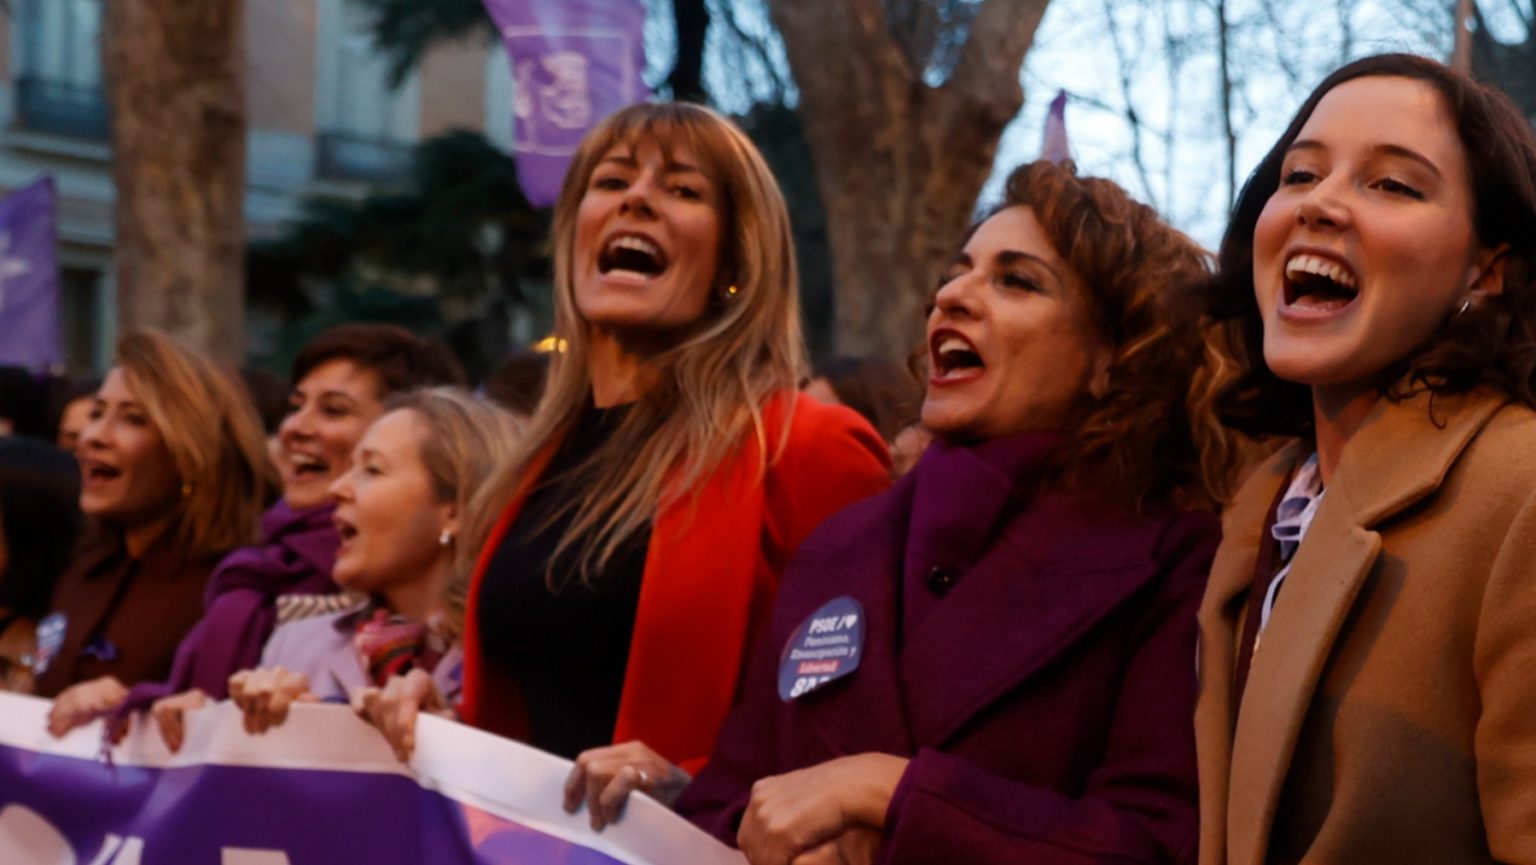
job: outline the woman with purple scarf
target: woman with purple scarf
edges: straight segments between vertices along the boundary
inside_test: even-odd
[[[462,371],[448,350],[392,325],[350,324],[328,329],[305,346],[293,362],[289,413],[278,430],[276,456],[282,480],[282,498],[261,520],[261,544],[231,552],[214,570],[205,589],[206,614],[179,644],[169,680],[138,683],[111,712],[117,733],[130,713],[165,698],[171,707],[196,704],[202,694],[219,700],[226,696],[229,675],[258,664],[263,646],[278,622],[335,610],[353,600],[339,590],[330,577],[339,541],[332,519],[335,506],[328,487],[349,468],[353,448],[392,394],[421,386],[463,383]],[[179,712],[165,711],[156,716],[179,720]]]
[[[1179,315],[1178,291],[1208,275],[1200,248],[1107,180],[1077,177],[1073,167],[1037,161],[1010,175],[1003,204],[973,230],[936,291],[927,325],[928,385],[921,418],[936,438],[914,469],[890,490],[831,516],[802,546],[783,577],[771,619],[708,764],[692,780],[638,741],[582,753],[564,790],[569,811],[585,805],[596,828],[618,817],[626,795],[638,789],[660,798],[759,865],[798,863],[1192,863],[1198,824],[1193,736],[1195,613],[1220,531],[1210,505],[1221,496],[1237,454],[1210,410],[1213,379],[1198,321]]]

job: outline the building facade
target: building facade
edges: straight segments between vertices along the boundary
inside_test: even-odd
[[[502,146],[510,145],[512,80],[503,51],[478,39],[434,49],[399,88],[389,87],[385,59],[372,47],[367,14],[357,0],[246,0],[245,17],[248,144],[245,213],[250,237],[269,237],[295,216],[306,197],[361,197],[372,187],[398,179],[406,169],[410,146],[455,127],[480,131]],[[9,15],[0,12],[0,197],[45,175],[54,177],[59,194],[59,254],[61,269],[61,323],[68,366],[75,371],[100,370],[110,358],[116,317],[111,260],[113,238],[110,128],[101,61],[102,0],[9,0]]]

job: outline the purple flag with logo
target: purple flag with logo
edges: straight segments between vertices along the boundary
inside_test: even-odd
[[[1065,90],[1060,90],[1052,101],[1045,121],[1040,158],[1058,163],[1065,161],[1071,158],[1065,122],[1065,108],[1069,97]]]
[[[567,166],[582,137],[597,122],[618,109],[650,97],[641,75],[645,64],[642,36],[646,10],[641,0],[483,0],[504,38],[514,77],[514,143],[520,184],[531,204],[548,207],[556,201]]]
[[[54,181],[46,177],[0,201],[0,365],[13,365],[43,370],[61,361],[58,320],[58,276],[56,260]]]

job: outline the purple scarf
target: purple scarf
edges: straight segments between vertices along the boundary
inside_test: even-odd
[[[275,597],[291,593],[314,594],[339,591],[329,576],[340,540],[332,522],[333,503],[296,512],[282,500],[262,517],[262,544],[232,551],[211,574],[205,596],[206,614],[180,643],[168,682],[137,684],[114,716],[120,718],[130,711],[146,708],[157,699],[195,687],[217,700],[227,697],[227,680],[234,672],[255,667],[276,622]]]

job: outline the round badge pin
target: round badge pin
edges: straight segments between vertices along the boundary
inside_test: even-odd
[[[801,623],[786,643],[781,654],[778,681],[779,696],[786,702],[801,698],[831,682],[849,675],[857,669],[861,661],[864,636],[864,615],[861,603],[851,596],[840,596],[823,605]]]

